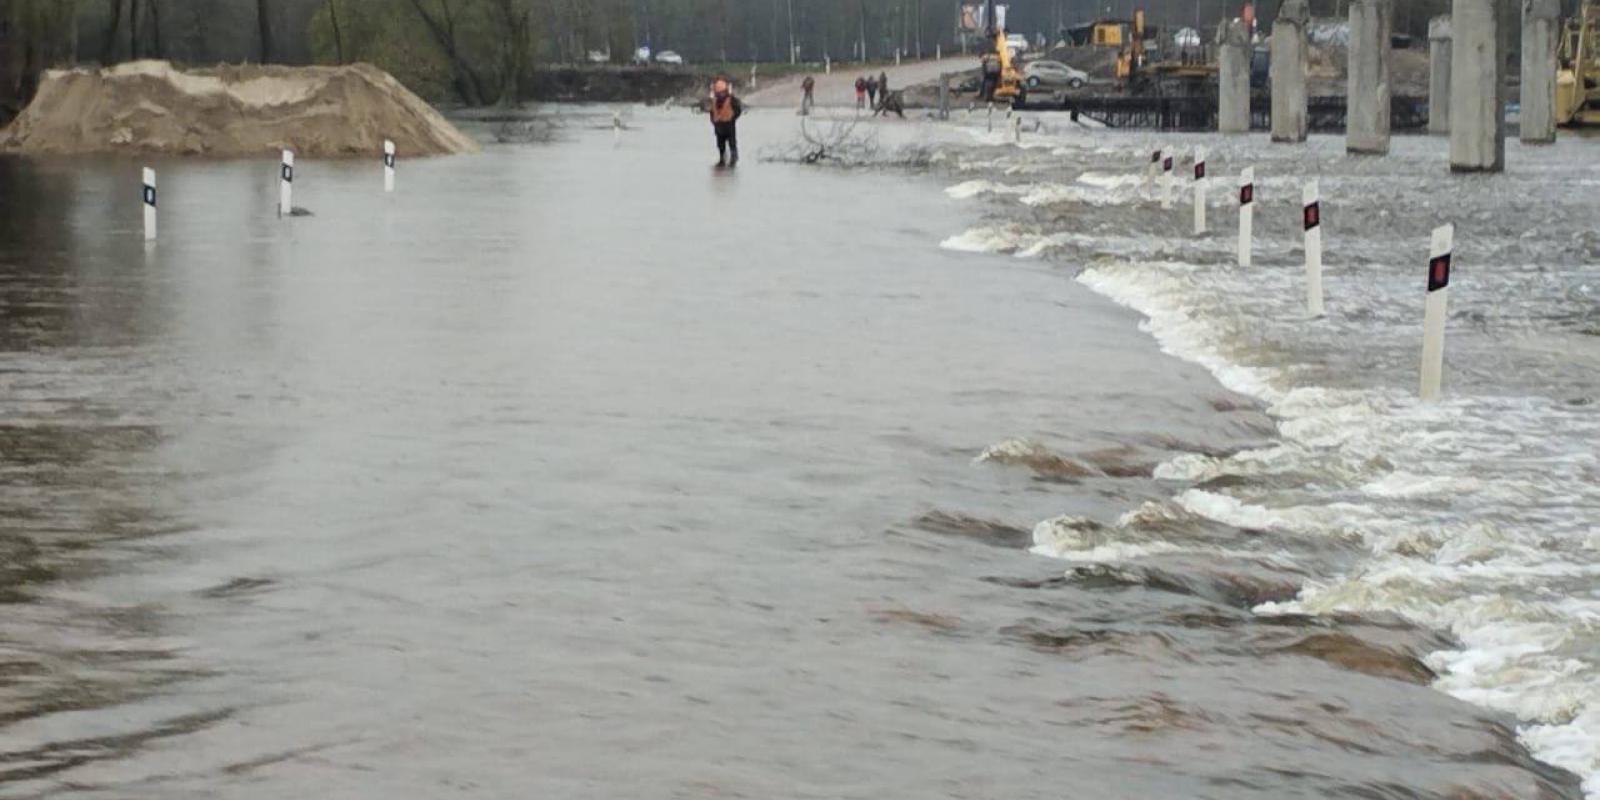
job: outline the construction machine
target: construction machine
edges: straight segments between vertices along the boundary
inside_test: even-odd
[[[1138,82],[1138,73],[1144,62],[1144,48],[1145,36],[1144,23],[1145,19],[1143,9],[1135,11],[1130,33],[1118,54],[1116,64],[1116,79],[1120,85],[1131,88]]]
[[[1585,1],[1581,5],[1576,16],[1565,21],[1561,36],[1556,87],[1556,116],[1558,124],[1568,127],[1600,127],[1600,2]]]
[[[987,0],[985,18],[987,27],[986,33],[992,44],[993,52],[983,57],[983,96],[986,101],[1006,103],[1019,106],[1025,102],[1022,74],[1015,63],[1007,39],[1007,34],[1002,21],[998,19],[996,0]]]

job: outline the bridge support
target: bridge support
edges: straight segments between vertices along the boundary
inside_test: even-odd
[[[1273,25],[1270,66],[1271,98],[1271,137],[1274,142],[1299,143],[1307,139],[1309,128],[1306,81],[1308,62],[1307,27],[1310,17],[1307,0],[1285,0]]]
[[[1220,61],[1218,130],[1222,133],[1248,133],[1250,129],[1250,37],[1248,28],[1242,20],[1235,19],[1220,25],[1217,41]]]
[[[1523,0],[1521,63],[1521,141],[1525,144],[1550,144],[1556,140],[1556,124],[1554,107],[1558,41],[1561,9],[1559,0]]]
[[[1442,15],[1431,19],[1429,25],[1430,61],[1429,108],[1428,133],[1435,135],[1449,134],[1450,129],[1449,119],[1450,111],[1452,42],[1451,19],[1449,15]]]
[[[1350,40],[1349,45],[1347,133],[1347,152],[1354,154],[1387,155],[1390,146],[1391,100],[1390,66],[1391,62],[1393,10],[1392,0],[1351,0],[1349,11]]]
[[[1501,14],[1506,0],[1453,0],[1451,17],[1453,35],[1450,114],[1450,161],[1453,172],[1503,172],[1505,163],[1505,74],[1507,35],[1501,24]]]

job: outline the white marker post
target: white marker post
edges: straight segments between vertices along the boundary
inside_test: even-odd
[[[1022,141],[1022,121],[1020,116],[1012,117],[1012,124],[1014,136],[1014,140],[1017,145],[1020,145]]]
[[[1252,262],[1253,226],[1253,209],[1255,189],[1255,173],[1253,167],[1244,169],[1240,176],[1239,205],[1240,206],[1239,221],[1238,264],[1242,267],[1250,267]]]
[[[395,189],[396,167],[396,148],[394,142],[390,140],[385,140],[383,160],[384,168],[384,191],[391,194]]]
[[[1173,155],[1165,154],[1162,164],[1162,191],[1161,204],[1163,209],[1170,209],[1173,203],[1174,161]]]
[[[157,237],[157,183],[156,172],[150,168],[144,168],[142,177],[143,181],[142,199],[143,203],[144,239],[148,241],[155,241]]]
[[[987,132],[993,132],[993,127],[994,105],[992,101],[988,104],[987,119]]]
[[[1145,177],[1145,189],[1147,194],[1153,193],[1155,178],[1162,161],[1162,152],[1159,147],[1153,151],[1149,162],[1147,166]]]
[[[1195,152],[1194,175],[1194,232],[1196,236],[1201,236],[1207,233],[1206,166],[1207,151],[1202,147],[1197,147]]]
[[[292,200],[292,186],[293,182],[295,157],[292,151],[285,149],[282,153],[282,160],[280,174],[280,194],[279,217],[290,215],[293,209]]]
[[[1312,181],[1303,188],[1303,204],[1304,244],[1306,262],[1307,312],[1313,317],[1324,316],[1322,276],[1322,233],[1320,207],[1320,189],[1317,181]]]
[[[1421,398],[1425,401],[1435,400],[1440,394],[1443,365],[1444,338],[1447,312],[1447,299],[1453,255],[1454,225],[1450,224],[1435,229],[1432,234],[1425,307],[1424,340],[1421,370]]]

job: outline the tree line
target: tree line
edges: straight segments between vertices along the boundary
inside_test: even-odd
[[[959,5],[980,0],[0,0],[0,81],[10,81],[10,94],[27,97],[43,68],[78,63],[112,64],[138,58],[164,58],[187,64],[258,62],[298,64],[372,62],[386,69],[427,98],[478,105],[519,99],[538,65],[552,62],[631,61],[639,48],[676,51],[691,63],[890,60],[898,53],[912,59],[960,50]],[[1243,0],[1010,0],[1010,29],[1055,41],[1061,28],[1103,16],[1130,17],[1137,8],[1145,11],[1151,24],[1166,29],[1188,26],[1206,29],[1242,12]],[[1429,17],[1448,11],[1449,0],[1399,0],[1396,4],[1396,30],[1423,38]],[[1314,15],[1343,16],[1350,0],[1312,0]],[[1282,0],[1258,0],[1257,18],[1269,25]]]

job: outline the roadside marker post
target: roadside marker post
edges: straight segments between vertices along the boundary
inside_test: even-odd
[[[1250,267],[1252,263],[1253,227],[1253,209],[1255,198],[1255,171],[1253,167],[1242,170],[1240,177],[1239,200],[1239,223],[1238,264],[1242,267]]]
[[[1194,175],[1194,232],[1196,236],[1202,236],[1207,233],[1206,204],[1206,187],[1207,153],[1204,147],[1197,147],[1195,152]]]
[[[150,168],[144,168],[142,176],[142,194],[144,233],[145,242],[155,241],[157,237],[157,183],[156,172]]]
[[[1162,164],[1162,192],[1161,203],[1163,209],[1170,209],[1173,203],[1174,163],[1174,156],[1169,153],[1164,156]]]
[[[1424,325],[1424,340],[1421,370],[1421,400],[1434,401],[1439,396],[1442,382],[1444,341],[1448,294],[1453,257],[1454,224],[1449,224],[1433,230],[1430,252]]]
[[[1152,152],[1145,174],[1145,189],[1148,194],[1152,192],[1154,187],[1155,177],[1162,161],[1162,152],[1159,147]]]
[[[1303,193],[1303,216],[1307,303],[1308,312],[1313,318],[1325,315],[1322,279],[1322,224],[1319,182],[1313,181],[1305,186]]]
[[[280,170],[280,190],[279,217],[290,215],[293,209],[292,200],[292,190],[293,186],[295,157],[293,151],[286,149],[282,151],[282,158]]]
[[[396,167],[396,148],[394,142],[390,140],[385,140],[383,157],[384,171],[384,191],[391,194],[395,189]]]

